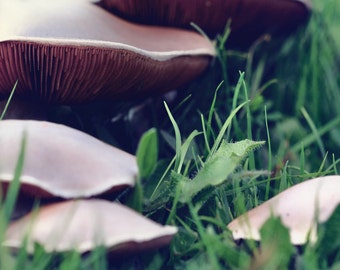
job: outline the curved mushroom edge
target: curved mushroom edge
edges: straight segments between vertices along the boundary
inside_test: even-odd
[[[159,224],[147,218],[131,209],[126,206],[99,199],[93,199],[89,200],[77,200],[54,203],[44,206],[11,223],[7,229],[2,245],[11,249],[17,251],[23,248],[30,254],[34,252],[35,247],[35,243],[40,244],[48,253],[55,252],[66,252],[70,250],[75,250],[81,253],[85,253],[100,247],[105,247],[110,254],[133,253],[157,249],[169,244],[174,236],[177,232],[177,227]],[[38,228],[42,229],[42,237],[37,230]],[[134,230],[130,231],[129,227],[134,226]],[[89,207],[88,211],[84,210],[83,207]],[[55,220],[59,218],[62,218],[57,222]],[[115,226],[119,226],[118,230]],[[75,235],[78,231],[79,235]]]
[[[292,186],[260,205],[250,210],[244,214],[231,221],[227,227],[232,233],[234,239],[252,239],[257,241],[261,241],[260,233],[260,229],[265,222],[271,217],[280,217],[282,222],[289,230],[292,244],[300,245],[304,244],[308,241],[315,243],[317,239],[317,224],[327,221],[336,208],[340,203],[340,175],[332,175],[311,179]]]

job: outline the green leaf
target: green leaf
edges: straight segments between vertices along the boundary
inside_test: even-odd
[[[157,129],[153,128],[144,133],[144,134],[140,140],[138,146],[136,155],[137,157],[137,163],[138,165],[140,178],[146,178],[150,176],[154,170],[157,163],[158,157],[158,144]]]
[[[340,248],[340,225],[339,227],[340,221],[340,206],[339,204],[329,219],[324,223],[319,225],[318,230],[318,237],[317,248],[320,258],[334,258],[336,254],[334,253],[338,253],[337,256],[340,256],[339,252]]]
[[[254,258],[251,263],[253,269],[288,269],[289,264],[291,257],[294,253],[294,249],[290,241],[289,230],[282,223],[280,217],[272,217],[268,220],[267,220],[260,230],[261,240],[261,248],[255,251]]]
[[[244,140],[239,142],[233,143],[228,143],[223,140],[217,151],[209,158],[193,180],[181,181],[181,194],[179,200],[180,202],[185,203],[191,201],[194,196],[199,192],[205,188],[212,186],[216,186],[220,185],[226,181],[229,175],[233,173],[247,155],[252,151],[263,144],[265,142],[256,142],[249,140]]]

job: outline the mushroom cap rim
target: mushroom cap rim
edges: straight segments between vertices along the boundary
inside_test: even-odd
[[[87,252],[94,249],[94,248],[98,246],[94,245],[93,241],[86,241],[75,247],[76,250],[81,253]],[[173,226],[167,225],[163,225],[163,230],[165,231],[161,237],[173,236],[174,235],[178,232],[178,228]],[[1,244],[4,246],[12,248],[21,248],[22,246],[22,242],[18,240],[12,240],[6,240]],[[130,241],[127,242],[139,243],[148,242],[148,241],[152,241],[154,239],[144,239],[141,237],[137,237],[128,240]],[[109,251],[110,250],[114,250],[116,246],[123,243],[111,243],[111,247],[107,247]],[[55,252],[64,252],[61,250],[55,250]],[[47,252],[53,252],[53,250],[47,250]],[[32,251],[29,248],[28,252]]]
[[[29,185],[36,187],[49,193],[56,197],[60,197],[66,199],[82,198],[95,196],[103,194],[110,190],[112,188],[122,186],[128,187],[132,187],[135,185],[132,183],[127,183],[127,181],[121,181],[121,183],[115,183],[114,185],[110,184],[104,184],[100,186],[97,185],[95,189],[78,191],[79,195],[75,195],[76,191],[71,189],[65,190],[59,190],[61,189],[56,190],[53,186],[47,184],[42,180],[38,180],[37,178],[25,175],[20,175],[20,184]],[[13,179],[14,175],[8,174],[0,174],[0,183],[5,182],[9,183]]]
[[[95,40],[83,39],[75,39],[53,38],[26,37],[19,36],[11,36],[4,39],[0,39],[0,46],[2,42],[30,42],[42,45],[63,46],[69,46],[86,47],[104,49],[111,49],[126,50],[131,51],[158,61],[166,61],[177,57],[184,56],[192,56],[205,55],[213,57],[216,55],[215,49],[213,47],[209,49],[205,48],[202,48],[190,50],[177,50],[165,52],[157,51],[150,51],[138,48],[137,47],[117,42]]]

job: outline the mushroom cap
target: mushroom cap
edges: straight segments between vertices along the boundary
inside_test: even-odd
[[[308,180],[293,186],[284,191],[262,204],[237,218],[227,225],[232,232],[234,239],[249,239],[260,240],[260,229],[267,219],[273,215],[281,218],[283,225],[289,228],[290,239],[293,244],[304,244],[308,240],[313,243],[317,240],[317,223],[323,223],[329,218],[337,206],[340,202],[340,176],[326,176]]]
[[[167,29],[160,27],[141,26],[127,22],[111,14],[100,7],[84,0],[57,0],[53,1],[35,0],[22,1],[18,0],[1,0],[0,5],[0,94],[7,95],[17,80],[16,96],[33,96],[37,99],[55,103],[78,103],[95,99],[113,98],[131,98],[172,90],[188,82],[202,73],[208,65],[215,53],[213,45],[203,37],[196,33],[177,29]]]
[[[142,1],[136,0],[101,0],[101,4],[105,8],[127,19],[140,23],[191,28],[190,23],[193,22],[209,35],[214,36],[218,33],[222,33],[228,21],[231,20],[231,33],[228,39],[229,46],[238,46],[242,47],[247,46],[261,35],[276,32],[276,33],[289,32],[305,21],[308,17],[309,11],[311,5],[309,0],[202,0],[193,0],[189,1],[177,0],[146,0]]]
[[[80,252],[87,252],[99,246],[104,246],[112,252],[131,252],[142,251],[146,249],[154,249],[169,244],[173,236],[177,232],[177,228],[172,226],[163,226],[147,218],[127,207],[119,204],[97,199],[91,200],[67,201],[48,205],[40,208],[37,213],[33,212],[14,222],[9,225],[4,238],[3,245],[12,248],[16,250],[23,246],[24,239],[27,235],[27,244],[26,248],[29,253],[34,253],[34,243],[36,242],[42,245],[47,252],[62,252],[75,249]]]
[[[128,186],[133,186],[138,170],[135,156],[122,151],[82,132],[66,126],[42,121],[16,120],[1,120],[0,125],[0,182],[5,185],[12,181],[21,146],[22,137],[26,132],[26,145],[23,170],[20,178],[22,191],[38,197],[47,197],[56,196],[64,198],[72,198],[94,196],[105,192],[116,191]]]

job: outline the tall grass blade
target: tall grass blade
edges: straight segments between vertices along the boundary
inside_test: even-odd
[[[0,116],[0,120],[2,120],[4,117],[7,111],[9,105],[12,99],[16,88],[18,83],[18,82],[17,80],[13,88],[7,101],[5,105],[4,109],[1,114]]]
[[[246,101],[237,106],[237,108],[232,111],[224,123],[216,139],[212,148],[211,149],[211,153],[208,158],[208,159],[216,152],[222,141],[225,134],[225,132],[229,125],[231,124],[232,120],[240,109],[246,104],[250,101]]]

